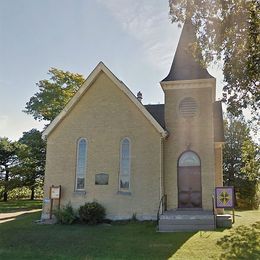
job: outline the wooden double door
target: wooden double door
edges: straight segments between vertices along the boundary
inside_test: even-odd
[[[201,208],[202,206],[202,202],[201,181],[201,167],[199,166],[181,166],[183,167],[178,167],[178,207],[181,208]]]

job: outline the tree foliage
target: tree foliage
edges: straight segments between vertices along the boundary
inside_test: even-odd
[[[41,132],[35,129],[23,133],[23,135],[18,142],[13,142],[6,138],[0,138],[0,193],[0,197],[4,196],[3,197],[6,202],[8,198],[8,194],[12,193],[12,197],[14,197],[14,192],[25,187],[29,188],[31,191],[31,199],[34,199],[35,190],[40,188],[43,182],[45,163],[46,143],[41,137]]]
[[[19,148],[19,144],[17,142],[13,142],[11,141],[7,138],[0,138],[0,186],[2,186],[2,190],[3,194],[2,194],[4,201],[7,201],[8,197],[8,192],[17,186],[16,178],[15,177],[17,176],[12,175],[12,169],[17,163],[17,152]]]
[[[225,83],[223,98],[228,103],[228,111],[235,115],[240,115],[245,108],[249,108],[255,117],[259,117],[260,105],[260,43],[260,0],[169,0],[170,14],[171,20],[180,24],[187,19],[191,19],[196,29],[198,42],[194,44],[196,50],[202,49],[205,64],[218,60],[223,60],[223,70]]]
[[[225,143],[223,155],[223,169],[224,185],[229,186],[234,186],[237,194],[239,198],[239,206],[243,207],[252,208],[258,208],[259,204],[258,192],[259,182],[259,169],[260,165],[259,156],[259,146],[255,143],[253,141],[250,135],[250,130],[247,124],[243,118],[238,119],[233,116],[229,116],[224,124],[225,128]]]
[[[242,159],[241,178],[240,182],[239,195],[242,200],[245,201],[249,208],[253,208],[258,209],[260,200],[260,198],[258,195],[259,190],[260,172],[260,157],[259,150],[260,152],[259,146],[249,139],[244,141],[241,149],[242,151]]]
[[[13,168],[13,172],[14,172],[20,176],[21,186],[28,187],[31,191],[31,199],[34,199],[34,194],[36,188],[42,185],[43,181],[44,174],[45,168],[46,143],[41,137],[41,132],[36,129],[31,129],[30,131],[24,132],[22,137],[19,139],[20,147],[17,152],[17,156],[19,160],[18,164]]]
[[[252,141],[253,140],[247,139],[249,140],[244,141],[242,148],[242,158],[243,166],[241,170],[243,173],[247,174],[247,178],[252,181],[256,180],[259,181],[260,179],[259,171],[260,169],[260,150],[259,146]]]
[[[240,176],[242,165],[243,167],[242,156],[242,148],[244,141],[250,138],[250,130],[246,124],[245,120],[242,118],[237,119],[233,116],[229,115],[225,122],[224,121],[225,143],[223,153],[223,169],[224,185],[229,186],[236,186],[238,180]]]
[[[39,87],[39,92],[35,93],[26,104],[24,112],[33,116],[37,120],[41,121],[42,120],[52,121],[62,110],[79,88],[83,84],[84,80],[83,76],[79,74],[61,70],[52,67],[49,71],[50,78],[48,79],[42,80],[37,83],[38,89]]]

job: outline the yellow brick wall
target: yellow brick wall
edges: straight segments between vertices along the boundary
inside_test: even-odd
[[[151,124],[123,92],[109,79],[105,73],[101,72],[97,79],[72,110],[58,126],[48,137],[47,144],[47,157],[45,183],[44,187],[45,191],[45,197],[49,197],[49,187],[52,185],[62,185],[62,193],[61,204],[64,205],[69,202],[76,208],[82,205],[86,202],[90,202],[95,200],[103,205],[106,209],[108,218],[130,218],[134,213],[140,218],[154,218],[157,212],[160,196],[161,152],[161,136]],[[120,142],[125,136],[131,139],[131,195],[126,195],[118,194],[118,184],[120,149]],[[81,137],[87,138],[88,144],[88,151],[86,181],[86,194],[79,193],[74,191],[75,180],[77,140]],[[95,185],[95,174],[104,173],[109,174],[109,185]],[[45,214],[48,211],[46,207]]]

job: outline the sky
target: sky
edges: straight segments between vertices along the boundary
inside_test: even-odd
[[[0,137],[7,137],[12,140],[18,140],[24,132],[34,128],[41,130],[46,122],[35,121],[32,116],[22,112],[30,98],[39,90],[36,83],[43,79],[48,79],[48,71],[51,67],[82,74],[87,77],[99,62],[103,61],[112,72],[129,87],[135,95],[140,90],[143,94],[143,104],[150,104],[164,103],[164,97],[159,82],[168,74],[181,31],[176,24],[170,23],[168,0],[55,0],[0,0]],[[221,98],[221,92],[223,84],[223,76],[219,67],[209,68],[209,72],[217,79],[217,98]]]

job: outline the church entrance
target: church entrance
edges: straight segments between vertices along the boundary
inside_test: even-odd
[[[187,151],[182,153],[178,161],[178,208],[202,208],[201,183],[201,168],[200,159],[197,154],[191,151]]]

